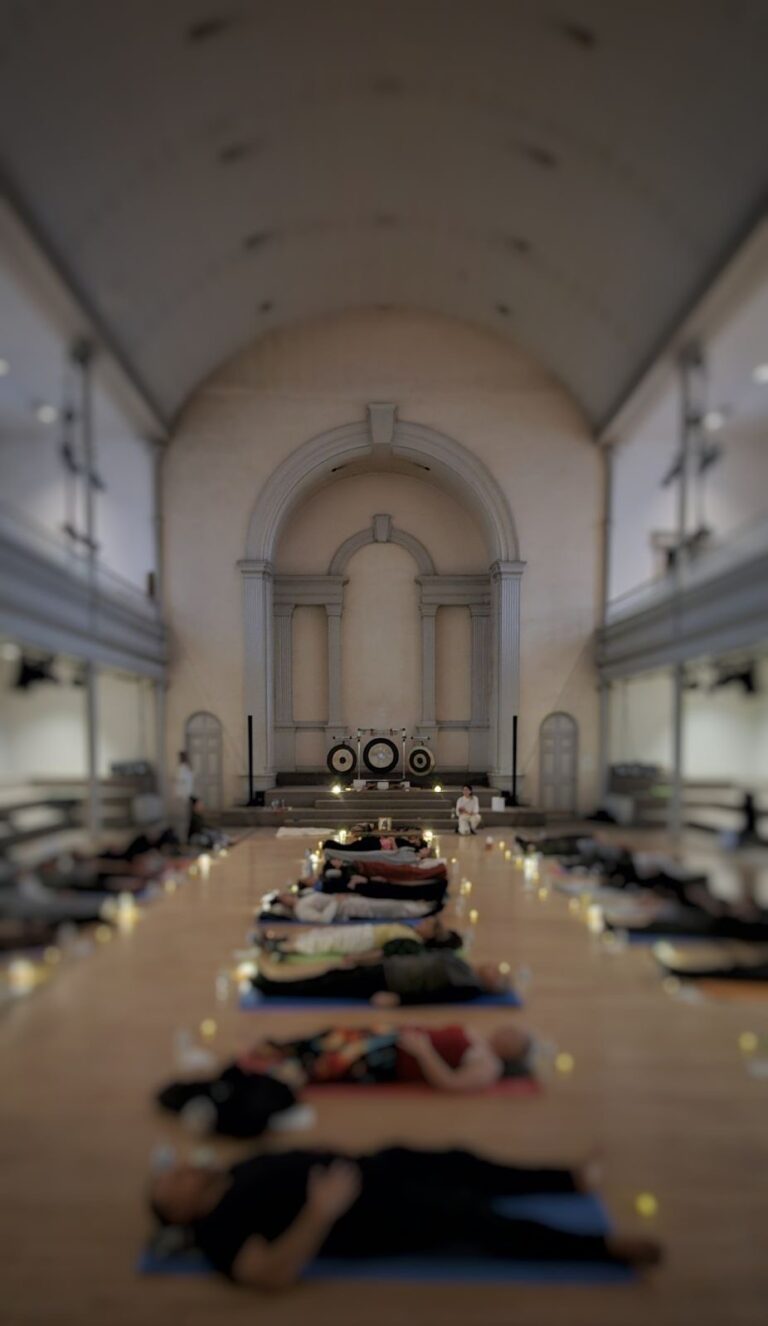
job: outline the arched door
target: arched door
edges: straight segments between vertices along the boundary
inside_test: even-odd
[[[222,808],[222,729],[220,720],[212,713],[202,711],[189,716],[185,726],[185,747],[195,774],[195,790],[209,812],[219,812]]]
[[[575,813],[577,806],[577,778],[578,728],[575,719],[567,713],[557,712],[549,715],[543,720],[540,730],[540,802],[542,810],[564,814]]]

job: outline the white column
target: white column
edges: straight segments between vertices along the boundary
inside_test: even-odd
[[[421,717],[419,732],[421,736],[433,736],[436,730],[435,640],[437,604],[420,604],[421,620]]]
[[[327,602],[325,606],[327,623],[327,648],[328,690],[326,736],[329,741],[339,734],[344,725],[344,719],[342,703],[342,646],[341,627],[343,606],[341,602]]]
[[[491,706],[491,750],[492,766],[489,772],[494,785],[506,790],[511,790],[512,776],[513,720],[519,712],[520,620],[520,582],[525,563],[520,562],[495,562],[491,568],[492,641],[491,675],[492,679]]]
[[[274,718],[276,723],[289,723],[293,721],[292,652],[292,622],[295,604],[289,603],[274,604]]]
[[[273,568],[269,562],[246,561],[239,563],[243,581],[244,631],[245,663],[243,731],[247,733],[247,718],[249,714],[253,716],[253,748],[254,786],[258,791],[272,787],[274,776],[274,729],[273,648]]]
[[[488,722],[489,718],[489,645],[490,605],[486,603],[470,603],[469,608],[471,619],[471,704],[468,761],[470,769],[479,772],[488,768],[489,752]]]
[[[293,720],[292,624],[295,605],[291,602],[280,602],[273,605],[274,619],[273,623],[274,637],[274,758],[276,770],[282,772],[295,770],[295,730],[292,726]]]

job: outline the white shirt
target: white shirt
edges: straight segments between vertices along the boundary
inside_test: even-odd
[[[473,795],[468,797],[464,796],[460,797],[456,804],[456,811],[457,815],[475,815],[479,814],[479,800],[477,796]]]
[[[174,785],[175,796],[180,800],[189,800],[194,794],[195,777],[194,772],[190,766],[186,764],[179,764],[176,770]]]

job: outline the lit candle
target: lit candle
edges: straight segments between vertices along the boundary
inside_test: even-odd
[[[505,852],[505,860],[507,861],[511,861],[512,859],[512,854],[511,850],[507,849]]]
[[[215,1036],[217,1029],[217,1025],[214,1019],[210,1018],[205,1018],[200,1025],[200,1034],[205,1039],[211,1039]]]
[[[32,962],[23,958],[18,958],[11,961],[7,968],[7,979],[9,988],[13,994],[25,994],[32,990],[36,983],[36,971]]]
[[[573,1056],[567,1052],[561,1052],[556,1055],[554,1063],[557,1071],[564,1075],[570,1074],[574,1070],[575,1062]]]
[[[479,919],[479,913],[476,909],[472,909],[469,913],[469,921],[472,926],[476,925]]]
[[[635,1200],[635,1209],[638,1215],[646,1219],[650,1219],[656,1216],[658,1209],[658,1202],[655,1196],[649,1192],[643,1192],[638,1194]]]
[[[738,1046],[742,1053],[746,1055],[752,1055],[757,1051],[759,1044],[759,1038],[753,1031],[745,1031],[740,1034],[738,1038]]]
[[[209,854],[204,853],[200,855],[198,860],[200,876],[204,879],[208,879],[210,874],[211,864],[211,858]]]
[[[587,911],[587,925],[590,932],[595,935],[602,934],[605,928],[605,924],[602,909],[599,905],[591,904]]]

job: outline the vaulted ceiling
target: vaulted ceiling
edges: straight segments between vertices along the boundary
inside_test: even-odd
[[[768,181],[768,7],[763,0],[241,0],[25,0],[0,2],[0,160],[12,199],[72,280],[167,418],[205,376],[262,331],[347,307],[386,305],[432,309],[488,326],[526,345],[568,386],[596,423],[606,416],[763,207]]]

